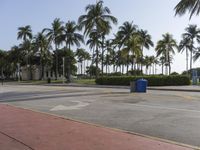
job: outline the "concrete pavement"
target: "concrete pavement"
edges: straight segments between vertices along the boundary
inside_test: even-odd
[[[0,107],[0,149],[3,150],[67,150],[120,150],[183,150],[191,150],[194,148],[185,147],[174,144],[167,143],[156,140],[127,133],[106,128],[104,128],[88,124],[86,124],[49,115],[35,112],[6,105],[1,104]]]

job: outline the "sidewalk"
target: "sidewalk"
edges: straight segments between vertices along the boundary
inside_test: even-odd
[[[191,150],[191,148],[183,147],[177,145],[166,143],[152,139],[115,130],[96,126],[88,124],[61,118],[28,110],[17,108],[11,106],[0,104],[0,149],[3,150]]]
[[[50,86],[61,86],[78,87],[99,88],[109,88],[126,89],[130,89],[130,86],[125,86],[109,85],[93,85],[85,84],[69,83],[70,84],[63,83],[65,84],[61,83],[57,83],[45,84],[33,84],[25,83],[9,82],[11,83],[6,83],[6,85],[33,85]],[[196,85],[190,85],[188,86],[153,86],[147,87],[147,90],[155,90],[170,91],[174,91],[191,92],[200,92],[200,86]]]

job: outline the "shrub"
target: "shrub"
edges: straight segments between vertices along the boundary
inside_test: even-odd
[[[101,77],[95,80],[96,84],[105,85],[122,85],[126,86],[130,85],[130,81],[135,81],[142,78],[147,80],[148,82],[148,86],[165,86],[182,85],[189,85],[190,83],[190,79],[186,76],[178,75],[174,76],[170,75],[172,76],[123,76],[119,77],[115,76],[111,77]]]

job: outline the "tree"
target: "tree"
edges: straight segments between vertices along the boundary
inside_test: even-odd
[[[133,38],[133,34],[135,34],[137,26],[132,23],[134,22],[129,23],[131,22],[124,22],[122,26],[119,27],[119,30],[117,34],[117,39],[121,39],[120,43],[119,44],[120,47],[118,48],[122,47],[126,47],[125,46],[127,47],[122,49],[124,49],[123,51],[123,55],[125,56],[126,54],[127,58],[127,75],[128,73],[128,69],[130,60],[129,55],[131,43],[130,40],[132,36]]]
[[[185,28],[185,29],[186,32],[181,36],[185,37],[183,38],[189,40],[190,46],[189,45],[190,55],[190,71],[192,68],[193,59],[193,55],[195,48],[195,41],[199,42],[200,40],[200,29],[196,26],[198,25],[189,25],[189,26]]]
[[[122,26],[119,27],[119,32],[118,30],[117,37],[115,38],[120,39],[121,42],[120,43],[119,42],[120,46],[124,46],[129,40],[132,35],[136,32],[137,26],[138,25],[134,25],[133,22],[124,22]]]
[[[148,34],[148,31],[144,30],[139,30],[138,32],[141,42],[140,40],[141,44],[141,55],[142,53],[141,58],[143,58],[143,54],[144,48],[149,49],[149,48],[154,46],[154,44],[152,40],[151,39],[151,35]],[[141,64],[141,72],[142,70],[142,62]]]
[[[190,13],[190,20],[192,16],[195,15],[199,15],[200,11],[200,0],[180,0],[180,2],[176,5],[174,9],[175,9],[175,15],[180,15],[180,16],[184,15],[187,11]]]
[[[191,50],[191,40],[188,38],[184,36],[182,36],[182,39],[179,45],[178,51],[181,52],[186,51],[186,69],[188,75],[188,59],[189,55],[188,50],[192,51]]]
[[[79,47],[80,45],[80,43],[84,43],[84,41],[83,37],[80,33],[76,32],[78,31],[78,27],[74,21],[68,21],[65,25],[64,31],[61,37],[62,41],[65,42],[66,46],[66,49],[69,51],[71,51],[71,46],[75,45]],[[68,65],[67,70],[67,81],[70,82],[71,82],[70,76],[71,74],[70,65]],[[69,58],[67,55],[67,61],[68,63],[66,64],[71,64],[70,56]]]
[[[29,55],[31,47],[31,41],[33,37],[32,34],[32,30],[30,25],[28,25],[24,27],[20,27],[18,28],[17,39],[23,39],[23,43],[20,45],[22,50],[24,50],[26,54],[27,59],[27,63],[26,64],[29,69],[30,72],[31,73],[31,68],[29,67],[31,67],[29,63],[30,63],[29,60],[30,59]],[[32,78],[32,77],[30,73],[30,78],[31,80]]]
[[[38,53],[40,58],[41,74],[40,80],[41,78],[41,80],[44,79],[44,69],[45,65],[47,68],[47,64],[51,62],[49,62],[50,60],[50,54],[49,50],[51,47],[49,41],[46,37],[46,36],[43,35],[43,33],[38,33],[35,37],[34,45],[36,50],[37,50]]]
[[[166,74],[167,76],[168,74],[168,65],[169,67],[169,75],[171,72],[171,63],[170,59],[171,55],[175,54],[175,49],[178,49],[177,43],[176,42],[172,35],[168,33],[162,35],[163,39],[158,41],[156,48],[157,56],[164,56],[165,58]]]
[[[20,27],[18,28],[17,39],[23,39],[23,41],[31,40],[32,38],[32,30],[30,25],[28,25],[24,27]]]
[[[86,14],[79,17],[78,22],[81,29],[84,28],[84,34],[87,36],[92,32],[95,30],[98,35],[97,37],[102,39],[102,45],[101,43],[102,49],[102,56],[103,54],[103,46],[106,33],[107,34],[108,34],[111,28],[111,23],[116,24],[117,24],[117,20],[114,16],[110,15],[111,13],[110,9],[108,7],[104,7],[103,5],[103,1],[99,1],[95,4],[90,4],[85,7]],[[96,63],[96,68],[98,68],[98,62],[99,62],[98,58],[98,54],[95,55],[97,56]],[[96,47],[96,52],[99,52],[98,47]],[[102,69],[103,67],[103,56],[102,58]],[[96,79],[98,76],[98,71],[96,74]],[[97,45],[96,43],[95,45]]]
[[[77,56],[79,64],[80,62],[81,64],[81,76],[83,73],[83,61],[85,60],[86,56],[86,51],[84,49],[81,48],[77,49],[75,56],[76,55]]]
[[[55,63],[56,61],[55,70],[55,75],[57,80],[58,74],[58,53],[57,55],[59,44],[60,46],[60,37],[63,32],[64,29],[62,25],[64,23],[58,18],[56,18],[51,25],[51,28],[45,28],[42,32],[46,33],[46,36],[50,42],[53,42],[55,46],[55,50],[54,51],[56,60]]]

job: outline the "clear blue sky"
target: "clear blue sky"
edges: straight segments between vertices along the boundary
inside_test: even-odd
[[[50,27],[51,22],[56,18],[60,18],[65,22],[69,20],[77,21],[78,17],[84,13],[84,9],[87,4],[94,3],[97,1],[95,0],[0,0],[0,49],[9,50],[11,46],[20,43],[16,40],[17,32],[17,28],[21,26],[30,25],[32,26],[33,32],[35,34],[41,30],[46,27]],[[175,5],[180,1],[178,0],[122,0],[104,0],[104,4],[110,8],[113,15],[119,19],[118,27],[125,21],[132,21],[139,26],[139,28],[148,30],[152,37],[155,44],[161,38],[162,34],[168,32],[174,35],[178,42],[179,42],[181,35],[184,31],[184,28],[189,24],[200,24],[200,17],[194,17],[189,22],[189,18],[188,14],[183,17],[174,17],[174,13],[173,9]],[[180,72],[185,69],[185,54],[176,54],[172,67],[172,71]],[[153,49],[144,53],[148,54],[154,54]],[[113,31],[111,34],[117,32],[117,27],[113,27]],[[200,66],[200,60],[194,64],[196,66]]]

